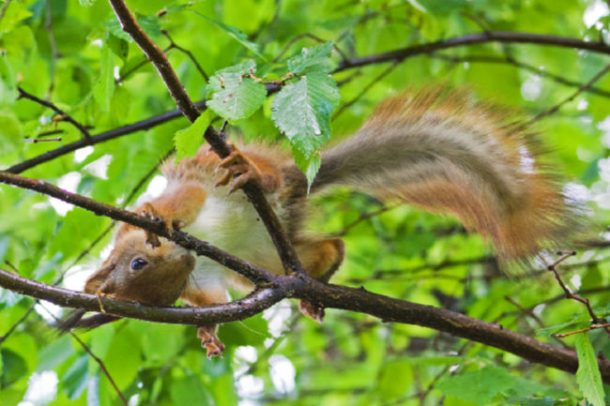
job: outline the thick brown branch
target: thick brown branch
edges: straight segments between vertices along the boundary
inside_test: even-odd
[[[5,172],[0,172],[0,182],[39,192],[90,211],[96,214],[106,216],[116,220],[125,222],[152,232],[169,239],[186,248],[194,251],[199,255],[208,257],[218,262],[224,266],[237,272],[256,283],[271,282],[274,278],[271,274],[264,270],[256,267],[206,242],[197,239],[186,233],[176,230],[167,230],[164,225],[153,221],[147,217],[138,215],[132,212],[120,209],[94,200],[81,195],[69,192],[46,182],[27,178]]]
[[[578,368],[578,360],[574,351],[549,345],[532,338],[505,329],[500,325],[488,323],[452,311],[386,297],[359,289],[324,284],[300,274],[288,276],[278,276],[271,287],[262,288],[245,298],[228,304],[199,308],[151,307],[104,298],[104,308],[113,315],[137,318],[145,320],[181,324],[219,323],[244,319],[262,311],[286,297],[293,297],[310,301],[328,308],[334,308],[364,313],[377,317],[387,322],[396,322],[417,325],[430,328],[501,349],[519,356],[529,361],[573,373]],[[77,307],[93,311],[98,310],[98,297],[45,285],[22,278],[17,275],[0,270],[0,286],[63,306]],[[610,383],[610,361],[600,359],[599,364],[604,382]]]
[[[130,35],[155,66],[171,95],[184,115],[193,123],[199,116],[199,111],[186,92],[183,86],[162,50],[153,42],[139,25],[137,21],[123,0],[109,0],[112,7],[124,31]],[[284,231],[281,223],[270,206],[260,185],[256,182],[250,181],[242,189],[255,208],[266,228],[276,248],[285,270],[304,272],[293,246]],[[217,154],[223,159],[231,153],[231,149],[223,139],[210,125],[203,136]]]
[[[396,50],[370,56],[353,58],[340,63],[336,71],[341,71],[352,68],[373,64],[395,61],[401,61],[407,58],[424,54],[430,54],[440,50],[456,47],[480,44],[493,42],[504,43],[518,43],[544,45],[583,50],[610,55],[610,46],[600,42],[590,42],[572,38],[538,34],[517,32],[497,32],[491,31],[481,33],[469,34],[464,36],[406,47]]]
[[[382,296],[359,289],[324,284],[311,280],[306,280],[305,286],[295,289],[295,297],[317,303],[324,307],[341,309],[365,313],[379,318],[387,322],[397,322],[422,326],[445,332],[503,350],[517,355],[529,361],[566,371],[574,374],[578,367],[578,360],[574,351],[563,348],[558,348],[527,336],[504,329],[501,325],[493,324],[472,318],[456,312]],[[599,363],[603,381],[610,384],[610,361],[600,359]]]
[[[259,313],[286,297],[283,291],[276,287],[264,287],[244,298],[227,304],[217,305],[201,308],[155,307],[142,305],[138,303],[121,301],[107,298],[102,299],[105,310],[113,315],[167,323],[200,325],[205,322],[211,324],[245,319]],[[79,308],[91,311],[99,311],[99,300],[97,296],[64,289],[43,284],[23,278],[15,274],[0,269],[0,286],[13,291],[57,304],[61,306]]]

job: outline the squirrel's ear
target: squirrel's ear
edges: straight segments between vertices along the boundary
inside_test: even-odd
[[[107,260],[102,267],[93,273],[87,280],[85,284],[84,291],[87,293],[96,293],[101,287],[108,277],[111,272],[115,269],[116,265],[112,263]]]

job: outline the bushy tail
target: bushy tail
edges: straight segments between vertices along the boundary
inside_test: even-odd
[[[476,230],[493,242],[500,257],[506,260],[521,259],[534,255],[542,248],[563,240],[574,223],[574,218],[558,185],[540,159],[540,150],[531,134],[509,123],[506,115],[489,106],[473,103],[466,95],[429,90],[413,96],[407,95],[385,101],[359,132],[323,154],[321,168],[312,187],[313,192],[332,185],[345,185],[382,197],[394,196],[430,211],[451,213],[459,218],[466,227]]]

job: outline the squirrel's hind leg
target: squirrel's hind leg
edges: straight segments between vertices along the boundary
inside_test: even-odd
[[[224,289],[218,288],[200,288],[195,286],[191,287],[187,286],[181,297],[183,299],[193,306],[205,307],[214,304],[221,304],[227,302],[227,293]],[[201,342],[202,347],[206,350],[208,358],[221,356],[225,347],[217,336],[218,324],[206,324],[197,327],[197,336]]]
[[[322,282],[328,282],[333,275],[339,268],[344,258],[344,242],[340,239],[328,239],[324,240],[298,242],[295,246],[296,250],[306,272],[313,278]],[[324,308],[318,304],[302,300],[299,304],[299,309],[304,315],[320,322],[324,319]]]

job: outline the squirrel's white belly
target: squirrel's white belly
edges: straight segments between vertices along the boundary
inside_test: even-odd
[[[184,229],[184,231],[231,254],[258,266],[269,269],[278,269],[279,257],[264,225],[252,205],[241,190],[229,195],[227,189],[223,187],[213,189],[213,193],[207,196],[206,200],[195,221]],[[199,286],[220,285],[225,288],[235,273],[208,258],[198,255],[193,277]]]

